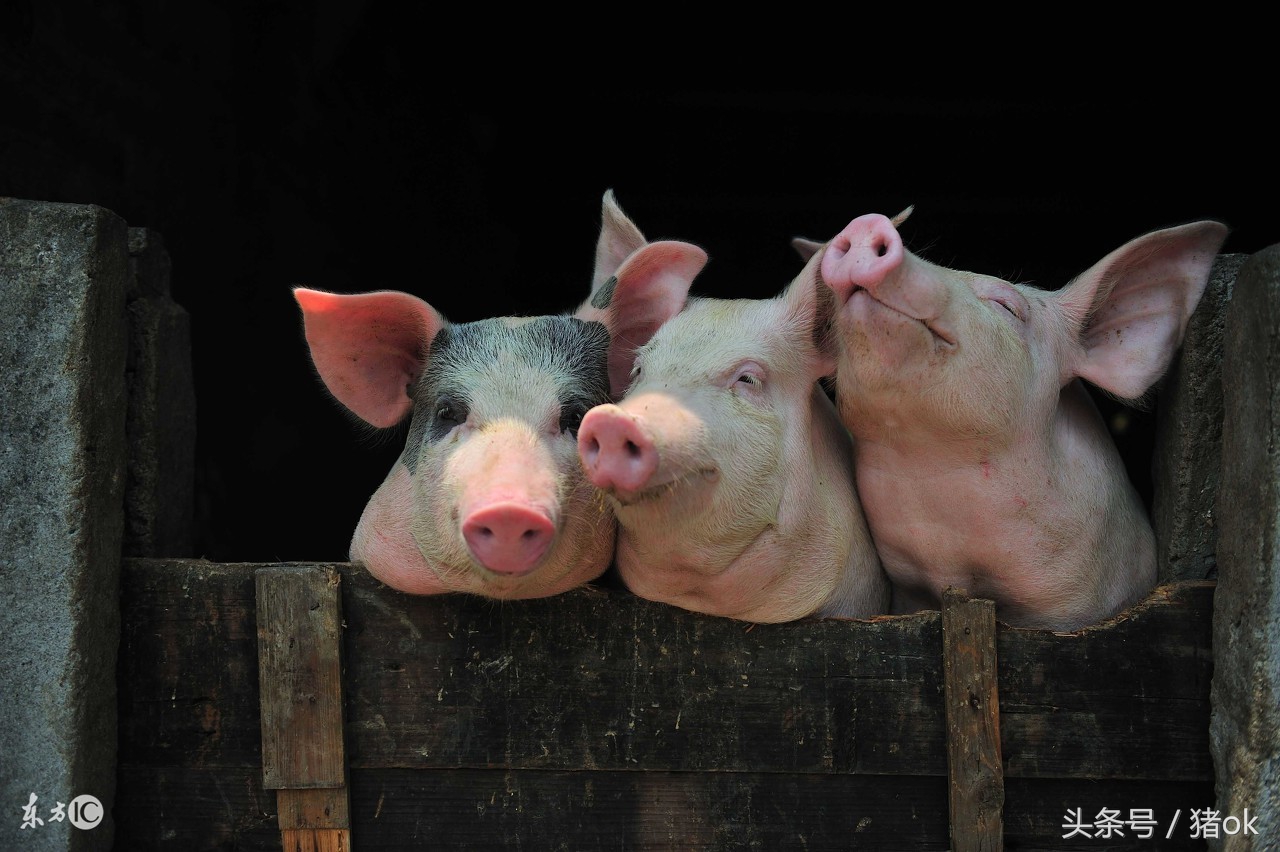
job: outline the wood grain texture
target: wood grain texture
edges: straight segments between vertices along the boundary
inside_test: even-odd
[[[1006,777],[1196,780],[1213,777],[1209,744],[1209,689],[1213,674],[1212,639],[1213,581],[1186,581],[1156,588],[1144,603],[1105,623],[1069,634],[997,626],[1002,751]]]
[[[344,786],[336,788],[284,789],[277,790],[277,805],[280,830],[311,829],[348,829],[350,825],[348,788]]]
[[[344,749],[340,575],[329,567],[272,566],[256,570],[256,587],[263,782],[268,789],[335,788],[345,785],[346,757]]]
[[[1000,852],[1004,849],[1002,817],[1004,792],[997,679],[995,602],[970,598],[964,590],[948,588],[943,593],[942,610],[945,715],[946,719],[951,843],[952,852]]]
[[[352,842],[360,848],[388,852],[447,849],[453,852],[632,850],[759,850],[763,852],[798,849],[820,852],[854,849],[938,852],[948,845],[946,779],[939,777],[764,773],[502,770],[384,770],[351,772]],[[1106,779],[1007,779],[1004,820],[1006,848],[1072,852],[1178,850],[1205,850],[1206,842],[1189,837],[1189,809],[1213,807],[1213,782]],[[262,791],[260,772],[252,768],[195,769],[130,765],[122,769],[116,811],[116,848],[133,852],[170,852],[175,849],[278,852],[283,848],[271,791]],[[1140,839],[1127,829],[1123,837],[1063,839],[1066,811],[1078,809],[1091,822],[1104,810],[1118,810],[1126,819],[1134,809],[1151,809],[1161,825],[1155,839]],[[1182,812],[1173,837],[1165,841],[1164,833],[1176,811]]]
[[[457,848],[656,849],[684,823],[655,809],[628,817],[633,790],[685,785],[691,808],[716,793],[746,807],[738,819],[726,805],[719,833],[700,848],[759,848],[789,831],[838,842],[854,835],[840,803],[872,796],[904,833],[901,848],[941,850],[948,842],[941,615],[937,612],[867,621],[833,619],[755,626],[676,610],[614,591],[583,589],[541,601],[499,603],[463,596],[416,598],[387,590],[353,565],[333,564],[342,581],[345,720],[353,842],[363,848],[398,807],[397,826],[419,842],[376,848],[420,848],[436,835],[483,838]],[[1005,832],[1007,848],[1069,848],[1059,827],[1067,807],[1143,808],[1210,807],[1213,794],[1207,739],[1213,582],[1188,582],[1157,589],[1147,602],[1112,622],[1068,635],[996,625],[1001,747],[1005,770]],[[275,797],[262,787],[255,571],[264,565],[132,558],[124,562],[119,683],[120,771],[116,811],[121,848],[280,849]],[[523,828],[486,802],[508,788],[521,790]],[[1147,848],[1122,842],[1085,841],[1080,849]],[[821,814],[803,800],[835,790]],[[564,842],[534,842],[542,829]]]
[[[351,848],[350,831],[342,829],[290,829],[282,832],[282,852],[350,852]]]

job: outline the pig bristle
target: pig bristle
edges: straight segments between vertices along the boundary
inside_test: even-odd
[[[1089,387],[1113,402],[1132,408],[1140,412],[1146,413],[1152,410],[1156,390],[1152,387],[1136,398],[1125,398],[1107,389],[1089,383]]]
[[[389,444],[402,441],[407,433],[412,417],[412,408],[399,422],[387,427],[379,427],[366,421],[348,408],[324,385],[317,372],[317,379],[321,382],[326,394],[333,402],[335,406],[348,421],[355,434],[355,441],[371,449],[380,449]]]
[[[359,443],[371,449],[381,449],[392,444],[403,443],[408,431],[411,420],[412,409],[401,421],[389,427],[377,427],[351,414],[357,433],[357,439]]]

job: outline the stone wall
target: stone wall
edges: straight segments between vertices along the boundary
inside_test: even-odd
[[[168,299],[168,262],[158,235],[130,228],[119,216],[100,207],[0,198],[0,439],[0,681],[0,801],[9,817],[0,821],[0,849],[111,850],[117,738],[116,668],[119,639],[119,574],[122,551],[151,555],[190,547],[194,414],[185,313]],[[81,794],[96,797],[106,814],[102,823],[85,831],[53,817],[59,802],[68,809]]]

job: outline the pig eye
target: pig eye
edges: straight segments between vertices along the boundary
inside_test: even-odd
[[[762,370],[758,365],[753,362],[749,362],[741,366],[734,372],[733,389],[743,386],[754,388],[759,388],[763,386],[763,382]]]
[[[576,436],[579,427],[583,418],[591,406],[579,400],[565,402],[561,407],[559,425],[562,432],[567,431]]]
[[[1012,297],[1007,298],[998,295],[986,297],[988,301],[1000,307],[1012,317],[1020,321],[1026,321],[1017,302]]]
[[[459,425],[467,419],[467,411],[465,405],[450,397],[440,397],[437,401],[435,414],[437,422],[449,428]]]

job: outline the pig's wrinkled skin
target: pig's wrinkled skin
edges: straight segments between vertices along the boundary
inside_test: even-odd
[[[855,495],[851,441],[820,381],[834,372],[836,349],[829,333],[834,300],[816,277],[817,257],[779,298],[760,300],[692,299],[638,351],[634,382],[620,402],[594,408],[583,418],[578,449],[588,476],[607,494],[619,521],[616,563],[622,581],[636,595],[693,611],[755,622],[785,622],[808,616],[868,617],[889,611],[889,589]]]
[[[591,297],[571,315],[496,318],[453,325],[417,296],[390,291],[345,295],[295,288],[313,363],[330,393],[352,413],[375,428],[392,427],[411,417],[405,449],[364,510],[351,541],[350,557],[389,587],[411,594],[466,592],[499,599],[536,598],[560,593],[600,577],[612,561],[617,521],[584,474],[577,456],[576,432],[584,412],[621,394],[609,384],[611,364],[628,371],[632,351],[687,294],[687,282],[707,260],[700,247],[672,241],[650,243],[622,212],[610,191],[605,193]],[[628,265],[650,271],[617,285],[611,276]],[[606,289],[612,298],[606,310],[592,305]]]
[[[893,220],[877,214],[856,218],[821,251],[821,277],[837,296],[840,354],[837,372],[838,409],[856,442],[856,483],[883,565],[894,583],[894,612],[938,607],[942,590],[951,585],[996,602],[998,618],[1010,625],[1070,631],[1097,623],[1144,599],[1157,581],[1154,533],[1141,500],[1083,380],[1122,400],[1138,401],[1170,365],[1228,230],[1220,222],[1202,221],[1148,233],[1111,252],[1059,291],[1046,291],[933,264],[906,250],[896,227],[910,210]]]

